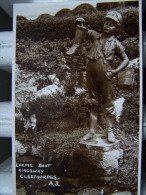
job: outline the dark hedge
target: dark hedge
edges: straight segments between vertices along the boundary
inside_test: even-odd
[[[123,8],[121,7],[129,6],[130,7],[131,6],[138,7],[139,3],[138,1],[133,2],[135,1],[130,1],[124,2],[120,1],[122,2],[118,2],[108,3],[109,2],[102,3],[98,2],[100,3],[97,3],[96,9],[99,11],[105,11],[119,7],[120,7]]]
[[[66,16],[61,17],[61,15],[65,15],[60,12],[60,16],[59,13],[57,15],[60,17],[55,17],[51,16],[48,14],[44,14],[38,17],[37,19],[33,20],[20,20],[21,16],[18,16],[16,34],[17,32],[17,38],[20,39],[25,39],[30,38],[36,41],[43,40],[41,39],[48,40],[63,39],[68,37],[69,38],[73,39],[75,34],[75,21],[77,17],[77,16],[69,16],[69,14]],[[121,36],[121,40],[124,40],[125,38],[134,37],[138,37],[139,35],[139,9],[135,7],[130,7],[128,8],[122,9],[118,9],[118,10],[123,16],[123,26]],[[90,28],[95,30],[99,32],[100,33],[102,32],[103,20],[106,13],[107,12],[98,11],[97,13],[91,9],[92,14],[88,14],[90,10],[80,9],[75,9],[71,12],[76,13],[76,11],[81,13],[78,16],[83,16],[86,22],[86,25],[90,25]]]
[[[65,8],[63,9],[62,9],[55,14],[55,17],[68,17],[73,16],[72,10],[68,9],[69,8]]]
[[[101,2],[97,3],[96,9],[99,11],[105,11],[115,8],[119,6],[119,2],[107,3],[109,2],[101,3],[103,2],[99,3]]]
[[[118,11],[122,14],[123,18],[123,28],[124,32],[126,32],[129,36],[130,37],[139,37],[139,8],[133,7],[129,8],[121,9]]]
[[[27,18],[23,16],[19,16],[18,14],[17,19],[17,21],[25,20],[26,22]]]
[[[122,43],[122,44],[125,48],[126,54],[128,55],[129,59],[134,59],[138,57],[139,57],[139,40],[136,38],[129,38],[125,39]]]
[[[90,15],[98,13],[97,12],[96,8],[91,5],[87,3],[83,3],[85,4],[81,4],[72,10],[74,16],[77,16],[83,14],[89,14]]]
[[[91,5],[87,3],[83,3],[85,4],[81,4],[72,10],[66,8],[62,9],[56,13],[55,17],[61,17],[74,16],[78,16],[86,14],[91,15],[97,13],[97,12],[96,8]]]

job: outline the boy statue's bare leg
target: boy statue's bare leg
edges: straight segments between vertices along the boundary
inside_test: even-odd
[[[113,130],[114,130],[114,117],[112,116],[106,116],[106,121],[107,129],[108,139],[107,137],[108,141],[108,142],[113,143],[116,141]]]
[[[83,140],[87,140],[95,138],[96,133],[94,132],[96,132],[97,122],[97,110],[96,110],[93,108],[91,108],[90,117],[90,122],[89,133],[85,135],[82,139]]]

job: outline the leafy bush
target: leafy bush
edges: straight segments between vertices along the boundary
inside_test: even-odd
[[[94,14],[98,13],[97,12],[96,8],[91,5],[87,3],[83,3],[85,4],[81,4],[77,6],[77,7],[72,10],[72,11],[74,15],[74,16],[78,16],[84,14],[90,15]]]
[[[43,40],[41,39],[48,40],[63,39],[68,37],[69,38],[73,39],[74,38],[75,30],[75,21],[78,15],[79,16],[83,16],[85,19],[87,25],[90,25],[91,29],[93,29],[101,33],[102,32],[103,20],[106,13],[106,12],[99,11],[97,12],[95,8],[91,6],[84,4],[82,4],[78,7],[71,11],[75,15],[73,16],[69,16],[69,10],[64,10],[59,12],[56,16],[60,13],[61,14],[59,17],[55,17],[51,16],[48,14],[44,14],[40,16],[35,20],[18,20],[17,23],[17,38],[25,39],[30,38],[36,41]],[[137,37],[138,39],[139,27],[139,11],[137,7],[132,7],[128,8],[116,8],[123,16],[122,40],[129,37]],[[64,12],[68,14],[65,17]],[[88,9],[85,9],[87,5]],[[60,16],[62,15],[63,17]]]
[[[139,38],[139,8],[137,7],[131,7],[129,8],[121,9],[120,8],[119,13],[120,11],[123,17],[123,29],[129,36],[130,37],[134,37]]]
[[[55,17],[68,17],[73,16],[72,10],[65,8],[63,9],[62,9],[55,14]]]
[[[133,59],[139,57],[139,40],[136,38],[131,37],[133,38],[128,38],[123,41],[122,43],[125,48],[126,54],[128,55],[129,59]]]
[[[115,2],[109,3],[107,2],[103,3],[101,2],[97,3],[96,9],[99,11],[105,11],[117,8],[121,8],[119,7],[124,8],[126,6],[131,6],[129,7],[135,6],[133,7],[138,7],[139,3],[138,1],[128,1],[122,2],[123,1],[119,2]]]
[[[138,7],[139,5],[139,1],[129,1],[125,2],[125,5],[128,6],[133,6]]]
[[[17,21],[23,20],[27,20],[27,18],[23,16],[19,16],[19,14],[17,17]]]
[[[42,14],[35,20],[40,21],[48,21],[53,19],[53,16],[49,14]]]
[[[119,6],[119,4],[120,3],[116,2],[111,3],[105,2],[106,3],[100,2],[98,3],[97,4],[96,9],[99,11],[105,11],[115,8]]]

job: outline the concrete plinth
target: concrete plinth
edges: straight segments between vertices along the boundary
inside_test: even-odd
[[[104,136],[100,134],[99,134],[95,136],[97,137],[91,140],[87,140],[85,141],[81,140],[79,144],[80,146],[80,148],[91,150],[94,150],[100,152],[106,152],[114,150],[119,148],[120,141],[118,140],[117,140],[113,143],[109,143],[105,137],[106,136]]]
[[[83,172],[89,173],[100,176],[101,177],[107,177],[114,176],[118,174],[118,161],[123,155],[123,150],[119,148],[120,141],[118,140],[117,140],[113,143],[108,143],[108,141],[104,138],[102,138],[102,135],[97,135],[97,136],[94,140],[86,141],[80,141],[79,146],[79,151],[77,152],[79,156],[79,152],[80,154],[80,159],[84,159],[82,161],[81,169],[83,169]],[[84,167],[87,167],[87,170],[85,170],[86,168]]]

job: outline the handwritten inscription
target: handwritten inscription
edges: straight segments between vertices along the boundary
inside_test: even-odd
[[[33,166],[33,164],[31,163],[16,163],[16,168],[19,167],[28,167],[32,168]]]
[[[44,168],[51,167],[51,164],[45,164],[39,163],[38,167],[40,168]]]
[[[56,186],[57,187],[58,186],[59,188],[60,185],[58,181],[50,181],[48,185],[49,186]]]
[[[33,169],[35,170],[31,169],[18,169],[18,172],[25,173],[36,173],[43,174],[44,170],[37,170]]]
[[[49,164],[38,163],[37,165],[32,163],[16,163],[17,176],[19,179],[32,180],[48,180],[48,186],[50,186],[55,187],[60,186],[60,178],[59,178],[55,175],[50,175],[46,174],[46,170],[48,171],[49,168],[51,168],[51,164],[47,163]]]
[[[49,179],[53,180],[57,180],[57,177],[54,175],[35,175],[27,174],[29,175],[20,174],[20,178],[23,179],[42,179],[46,180]]]

